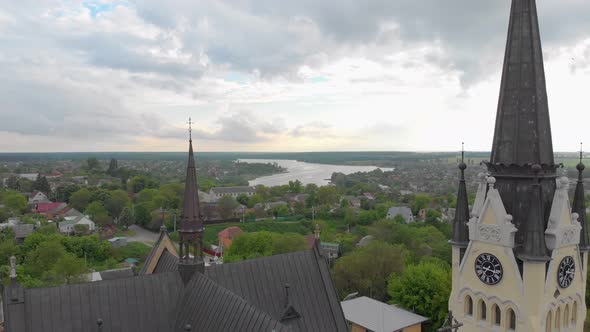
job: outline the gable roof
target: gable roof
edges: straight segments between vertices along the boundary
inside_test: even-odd
[[[347,320],[370,330],[377,332],[384,332],[397,331],[413,325],[428,321],[428,318],[424,317],[394,306],[363,296],[361,297],[341,302],[344,313]]]
[[[202,274],[197,273],[190,281],[184,294],[178,305],[179,310],[175,320],[175,331],[184,331],[185,324],[190,324],[193,331],[206,331],[210,332],[221,331],[289,331],[291,330],[266,313],[253,306],[242,298],[227,289],[222,287]]]
[[[170,239],[165,227],[162,227],[160,233],[159,237],[152,249],[146,258],[143,266],[139,273],[140,274],[148,274],[153,273],[156,268],[160,262],[161,258],[166,251],[170,255],[175,256],[176,260],[174,262],[178,262],[178,254],[174,245]],[[173,270],[167,269],[164,271],[168,272]],[[158,271],[163,273],[163,270]]]
[[[210,266],[205,269],[205,274],[220,285],[232,291],[257,307],[270,314],[274,318],[280,321],[285,309],[285,284],[289,284],[289,303],[300,313],[301,318],[284,321],[283,324],[289,326],[295,331],[346,331],[347,327],[337,294],[329,274],[327,262],[319,253],[316,246],[311,250],[301,251],[225,264]]]
[[[57,331],[64,332],[93,331],[97,326],[97,319],[103,320],[103,331],[170,331],[171,325],[169,318],[173,315],[179,295],[183,289],[183,283],[178,273],[165,273],[158,274],[80,284],[69,285],[47,288],[24,289],[24,303],[4,302],[5,315],[5,325],[8,331],[30,332],[35,331]],[[8,288],[4,288],[7,296]]]

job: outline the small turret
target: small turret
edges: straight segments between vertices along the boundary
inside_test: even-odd
[[[462,152],[461,161],[458,166],[460,173],[459,187],[458,189],[456,211],[453,226],[452,239],[449,241],[452,245],[463,248],[467,248],[469,241],[469,235],[467,223],[469,222],[469,208],[468,197],[466,188],[465,173],[467,166],[464,161],[464,150],[462,147]]]
[[[580,234],[580,238],[579,247],[581,251],[590,251],[590,241],[588,231],[588,226],[586,212],[585,199],[584,182],[583,173],[585,166],[583,163],[583,151],[581,147],[580,154],[580,161],[576,167],[578,171],[578,179],[576,187],[575,192],[574,198],[572,206],[572,212],[577,213],[579,216],[578,220],[582,228]],[[582,142],[581,145],[582,148]]]

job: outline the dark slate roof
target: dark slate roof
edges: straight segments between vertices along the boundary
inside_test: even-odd
[[[536,4],[536,0],[512,0],[502,78],[490,161],[487,165],[490,175],[496,179],[495,187],[498,191],[508,214],[512,215],[514,224],[518,230],[515,237],[515,252],[522,257],[531,257],[530,252],[533,247],[538,248],[533,251],[540,254],[541,247],[545,245],[542,234],[531,236],[531,226],[538,233],[538,225],[528,225],[531,206],[531,196],[537,195],[531,183],[536,182],[532,165],[541,165],[539,174],[540,198],[540,206],[543,228],[547,225],[556,186],[556,167],[554,159],[541,42]],[[523,249],[526,253],[518,253]]]
[[[192,138],[189,142],[189,151],[186,180],[185,183],[184,202],[180,225],[179,232],[188,231],[197,231],[203,229],[203,220],[201,216],[199,199],[198,195],[196,169],[192,143]]]
[[[456,211],[452,227],[452,235],[451,244],[459,247],[466,248],[469,242],[469,233],[467,224],[470,218],[468,198],[465,177],[465,170],[467,167],[462,158],[460,165],[459,163],[460,175],[459,187],[458,189]]]
[[[213,266],[206,268],[205,272],[207,276],[222,286],[230,290],[278,320],[282,317],[286,302],[285,289],[285,284],[289,284],[289,302],[302,317],[284,321],[282,323],[293,328],[294,331],[346,331],[347,327],[336,291],[331,280],[327,263],[314,246],[312,250],[296,252]]]
[[[540,34],[535,0],[513,0],[511,9],[501,86],[491,158],[492,164],[517,165],[533,164],[548,165],[553,165],[554,161],[550,123],[545,78]]]
[[[132,278],[112,280],[47,288],[26,289],[24,294],[24,315],[20,317],[11,314],[6,316],[6,326],[10,327],[9,332],[31,332],[36,331],[59,332],[97,331],[97,319],[103,319],[103,331],[123,332],[134,331],[171,331],[173,322],[169,317],[173,317],[177,301],[183,288],[183,283],[178,273],[164,273],[140,276]],[[8,304],[4,306],[19,306],[19,304]]]
[[[13,229],[15,234],[15,238],[25,238],[31,235],[34,231],[34,225],[30,224],[18,224],[13,226]]]
[[[125,268],[108,270],[99,272],[102,279],[103,280],[108,280],[121,279],[133,277],[134,275],[133,271],[131,267],[127,268]]]
[[[580,234],[580,239],[579,246],[582,251],[590,251],[590,242],[588,230],[588,224],[586,212],[585,197],[584,182],[583,173],[585,166],[582,162],[582,152],[580,152],[580,162],[577,166],[578,173],[578,180],[576,185],[574,199],[572,205],[572,211],[578,213],[579,217],[578,220],[582,228]]]
[[[187,324],[191,325],[193,331],[206,331],[210,332],[223,331],[274,331],[278,332],[291,330],[266,313],[258,309],[237,295],[216,283],[198,272],[188,284],[187,289],[179,303],[179,310],[175,320],[176,322],[175,331],[184,331]]]
[[[166,249],[165,248],[153,272],[154,273],[160,273],[176,271],[178,270],[178,257],[177,257],[171,253]]]

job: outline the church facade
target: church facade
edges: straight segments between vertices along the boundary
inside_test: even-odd
[[[452,290],[448,305],[457,321],[463,324],[458,331],[582,331],[586,314],[585,295],[589,245],[582,173],[584,169],[580,156],[579,173],[574,200],[571,205],[568,195],[570,180],[557,175],[559,166],[554,161],[540,34],[535,0],[512,0],[501,86],[491,158],[487,164],[487,173],[479,175],[479,185],[474,204],[470,212],[464,176],[465,163],[459,165],[461,173],[456,214],[453,224],[452,253]]]

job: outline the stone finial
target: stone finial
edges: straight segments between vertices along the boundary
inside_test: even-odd
[[[561,189],[568,189],[569,187],[570,182],[568,178],[565,176],[561,176],[563,177],[560,177],[558,182],[560,190]]]
[[[187,324],[189,323],[185,324],[184,329],[183,327],[184,331],[191,331],[192,329],[192,328],[191,324]]]
[[[496,182],[496,178],[492,176],[491,176],[487,178],[487,182],[489,186],[489,189],[494,189],[494,186]]]
[[[579,222],[579,219],[580,215],[578,213],[574,212],[571,215],[572,221]]]
[[[317,224],[315,226],[314,232],[314,236],[316,240],[320,240],[320,226],[321,225]]]
[[[12,279],[16,279],[17,278],[16,267],[16,258],[15,256],[11,256],[10,259],[10,273],[9,277]]]

